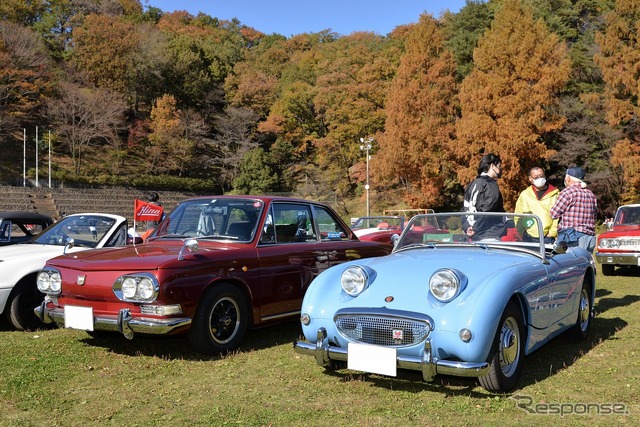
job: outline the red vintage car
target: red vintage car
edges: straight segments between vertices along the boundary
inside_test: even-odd
[[[360,240],[384,242],[384,243],[393,244],[393,236],[401,234],[404,228],[405,218],[402,216],[367,216],[356,219],[351,226],[352,230]]]
[[[595,257],[597,261],[602,264],[602,269],[603,275],[608,276],[614,275],[617,266],[640,266],[640,204],[631,204],[619,207],[616,213],[611,230],[603,233],[598,236]]]
[[[144,244],[118,249],[100,249],[60,256],[49,260],[38,276],[38,288],[46,294],[45,302],[34,310],[42,321],[70,328],[87,330],[93,336],[104,331],[118,332],[130,339],[136,334],[172,334],[188,332],[191,343],[202,354],[214,354],[238,348],[247,329],[298,318],[304,292],[316,276],[327,268],[350,260],[387,255],[392,250],[389,244],[360,241],[329,206],[311,201],[279,197],[253,196],[212,196],[194,198],[181,202],[160,224]]]

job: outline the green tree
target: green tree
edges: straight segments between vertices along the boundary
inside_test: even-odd
[[[386,108],[387,117],[384,136],[379,139],[380,148],[371,165],[376,173],[377,188],[383,186],[390,188],[390,184],[400,184],[403,199],[409,206],[420,208],[437,208],[446,204],[445,191],[449,183],[457,179],[448,148],[455,136],[455,121],[457,117],[457,87],[455,79],[456,68],[452,53],[444,48],[444,40],[440,23],[428,15],[422,15],[418,23],[413,28],[406,42],[405,52],[388,94]]]
[[[521,0],[504,0],[497,10],[490,30],[482,36],[474,53],[474,68],[461,84],[460,97],[462,118],[456,123],[457,142],[453,147],[460,169],[458,173],[461,184],[466,185],[475,177],[478,161],[483,153],[494,152],[502,156],[504,173],[501,183],[506,209],[512,209],[519,192],[526,183],[522,180],[528,168],[553,154],[543,142],[543,136],[547,133],[561,128],[566,119],[553,113],[558,103],[558,94],[564,88],[569,77],[570,64],[566,56],[566,47],[555,34],[550,33],[542,20],[534,20],[531,10],[522,4]]]
[[[487,2],[480,0],[466,0],[465,6],[461,8],[458,13],[447,13],[443,16],[445,37],[446,39],[445,44],[453,53],[458,71],[458,77],[460,80],[470,73],[473,66],[473,52],[481,35],[489,28],[493,19],[493,9]]]
[[[263,194],[273,192],[278,190],[279,178],[269,165],[269,157],[261,147],[256,147],[248,152],[243,158],[240,165],[238,174],[233,180],[234,192],[240,194]]]

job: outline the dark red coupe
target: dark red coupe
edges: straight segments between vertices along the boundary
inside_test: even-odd
[[[299,316],[302,299],[311,281],[325,269],[347,261],[390,254],[391,246],[383,243],[360,241],[349,228],[329,206],[311,201],[279,197],[253,196],[212,196],[194,198],[181,202],[160,224],[144,244],[123,248],[99,249],[69,254],[50,259],[38,276],[38,288],[47,295],[42,305],[34,309],[44,323],[54,322],[63,327],[86,330],[94,336],[105,331],[118,332],[130,339],[136,334],[171,334],[188,332],[191,343],[200,353],[211,354],[228,351],[238,347],[247,329],[294,319]]]

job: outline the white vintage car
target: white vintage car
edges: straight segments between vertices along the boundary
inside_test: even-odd
[[[39,328],[42,324],[32,310],[43,301],[44,295],[37,289],[36,276],[48,259],[61,255],[64,251],[69,252],[80,251],[95,248],[125,246],[128,239],[126,218],[116,215],[97,213],[82,213],[67,216],[49,227],[29,241],[14,245],[0,247],[0,312],[9,322],[12,327],[19,330],[27,330]]]

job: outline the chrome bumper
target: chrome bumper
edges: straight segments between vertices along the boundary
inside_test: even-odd
[[[605,264],[621,265],[636,266],[640,266],[640,253],[604,253],[596,252],[595,258],[598,263]]]
[[[486,375],[489,369],[488,361],[479,363],[439,360],[432,355],[431,346],[431,339],[425,340],[425,349],[422,357],[405,356],[401,355],[397,356],[397,367],[401,369],[421,371],[424,380],[428,382],[432,382],[436,374],[457,376],[460,377],[478,377]],[[330,346],[327,340],[327,333],[325,328],[319,328],[317,335],[317,341],[313,343],[298,340],[293,343],[294,349],[297,353],[314,356],[317,364],[324,367],[329,366],[331,361],[348,361],[347,349],[342,347]]]
[[[166,334],[178,328],[191,324],[191,318],[175,318],[163,319],[139,317],[140,318],[133,318],[129,309],[121,309],[117,316],[101,315],[103,316],[94,316],[94,330],[101,331],[121,332],[127,339],[132,339],[134,333],[155,334]],[[34,312],[41,321],[48,324],[54,322],[61,327],[65,327],[64,311],[62,308],[46,309],[46,301],[34,309]]]

